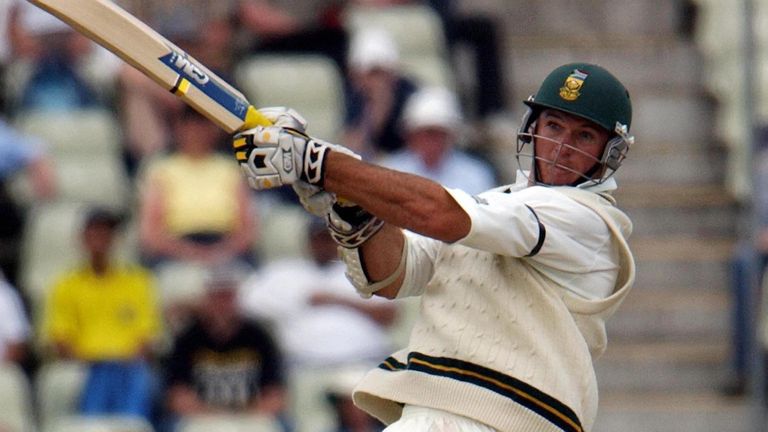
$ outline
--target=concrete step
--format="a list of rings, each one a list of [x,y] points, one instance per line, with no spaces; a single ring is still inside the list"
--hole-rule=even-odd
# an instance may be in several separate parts
[[[672,392],[628,394],[624,393],[602,392],[597,420],[593,432],[750,432],[758,430],[754,425],[754,411],[746,399],[724,397],[711,392]]]
[[[712,290],[678,287],[646,288],[632,290],[617,312],[606,324],[611,343],[638,342],[697,341],[706,341],[714,339],[726,340],[730,337],[731,327],[731,294],[724,290]]]
[[[676,34],[679,17],[679,2],[671,0],[646,0],[642,1],[624,0],[595,0],[574,2],[567,0],[462,0],[463,10],[484,11],[500,20],[510,25],[507,31],[510,35],[545,37],[558,37],[566,41],[574,37],[591,38],[597,41],[604,40],[607,36],[628,38],[645,36],[672,35]]]
[[[621,181],[621,186],[615,194],[618,204],[632,219],[634,226],[633,235],[637,237],[651,236],[684,235],[692,237],[735,237],[739,215],[735,200],[723,189],[722,185],[675,185],[655,183],[630,183],[625,185]]]
[[[722,181],[727,161],[723,158],[713,158],[711,154],[705,153],[678,153],[669,155],[658,154],[646,155],[631,155],[621,167],[619,179],[625,184],[632,183],[643,183],[651,181],[690,185],[701,184],[714,184]]]
[[[668,286],[677,287],[691,287],[704,290],[729,290],[729,270],[728,263],[724,261],[708,261],[672,262],[660,260],[655,262],[643,261],[637,263],[637,276],[635,284],[635,289],[655,288]]]
[[[558,38],[522,37],[509,39],[505,65],[508,72],[508,82],[514,95],[520,98],[535,92],[544,74],[562,64],[578,61],[586,61],[601,64],[621,79],[634,97],[647,92],[677,94],[701,90],[702,72],[700,56],[690,42],[677,39],[619,38],[607,38],[599,45],[580,43],[577,38],[568,39]]]
[[[678,234],[708,236],[733,236],[736,232],[736,215],[732,207],[712,206],[701,208],[636,208],[626,210],[634,224],[634,235],[652,235],[657,236]]]
[[[730,258],[734,244],[734,240],[726,237],[722,238],[711,237],[707,238],[679,235],[658,237],[649,236],[643,237],[639,236],[631,238],[629,241],[637,261],[652,261],[661,260],[674,263],[695,262],[721,262]]]
[[[660,237],[631,237],[629,241],[634,253],[637,265],[636,289],[667,287],[687,287],[704,290],[729,290],[729,262],[735,246],[735,240],[729,237],[696,238],[688,236],[679,236],[667,235]]]
[[[644,208],[676,208],[683,209],[716,206],[730,206],[735,205],[735,201],[725,190],[721,184],[678,185],[661,183],[644,183],[623,185],[614,194],[622,207],[631,209]]]
[[[638,393],[647,392],[683,391],[690,392],[715,392],[725,384],[728,371],[729,345],[724,339],[699,342],[685,341],[642,342],[623,343],[609,341],[608,348],[605,354],[595,362],[599,386],[602,392]]]

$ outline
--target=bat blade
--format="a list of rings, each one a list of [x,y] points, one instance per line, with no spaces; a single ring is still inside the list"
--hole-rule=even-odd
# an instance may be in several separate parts
[[[110,51],[177,96],[229,133],[271,123],[248,102],[244,95],[150,27],[109,0],[27,0],[33,4],[57,17],[78,31]]]

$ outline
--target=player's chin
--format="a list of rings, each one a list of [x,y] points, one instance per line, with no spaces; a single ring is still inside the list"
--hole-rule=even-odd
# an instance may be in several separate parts
[[[543,183],[553,186],[562,186],[571,185],[581,177],[569,169],[565,169],[558,166],[554,166],[541,173],[541,179]]]

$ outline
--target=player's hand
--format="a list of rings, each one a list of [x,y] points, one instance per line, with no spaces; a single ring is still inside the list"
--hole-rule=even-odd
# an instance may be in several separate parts
[[[264,107],[257,110],[274,124],[273,125],[296,130],[305,133],[309,124],[304,117],[292,108],[284,107]]]
[[[297,130],[284,128],[277,126],[258,127],[236,134],[233,139],[233,148],[237,159],[251,187],[258,190],[293,184],[299,180],[315,185],[322,186],[324,177],[324,158],[332,151],[338,151],[360,159],[359,155],[341,146],[310,137]]]
[[[336,201],[336,197],[331,193],[317,186],[312,185],[306,182],[299,180],[292,185],[293,189],[297,195],[303,207],[310,213],[316,216],[326,218],[331,211],[331,207]]]

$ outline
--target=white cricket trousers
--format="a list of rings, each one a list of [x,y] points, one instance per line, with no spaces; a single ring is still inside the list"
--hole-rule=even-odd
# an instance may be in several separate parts
[[[383,432],[498,432],[497,430],[474,420],[459,415],[436,409],[409,405],[406,405],[403,409],[401,418],[387,427]]]

